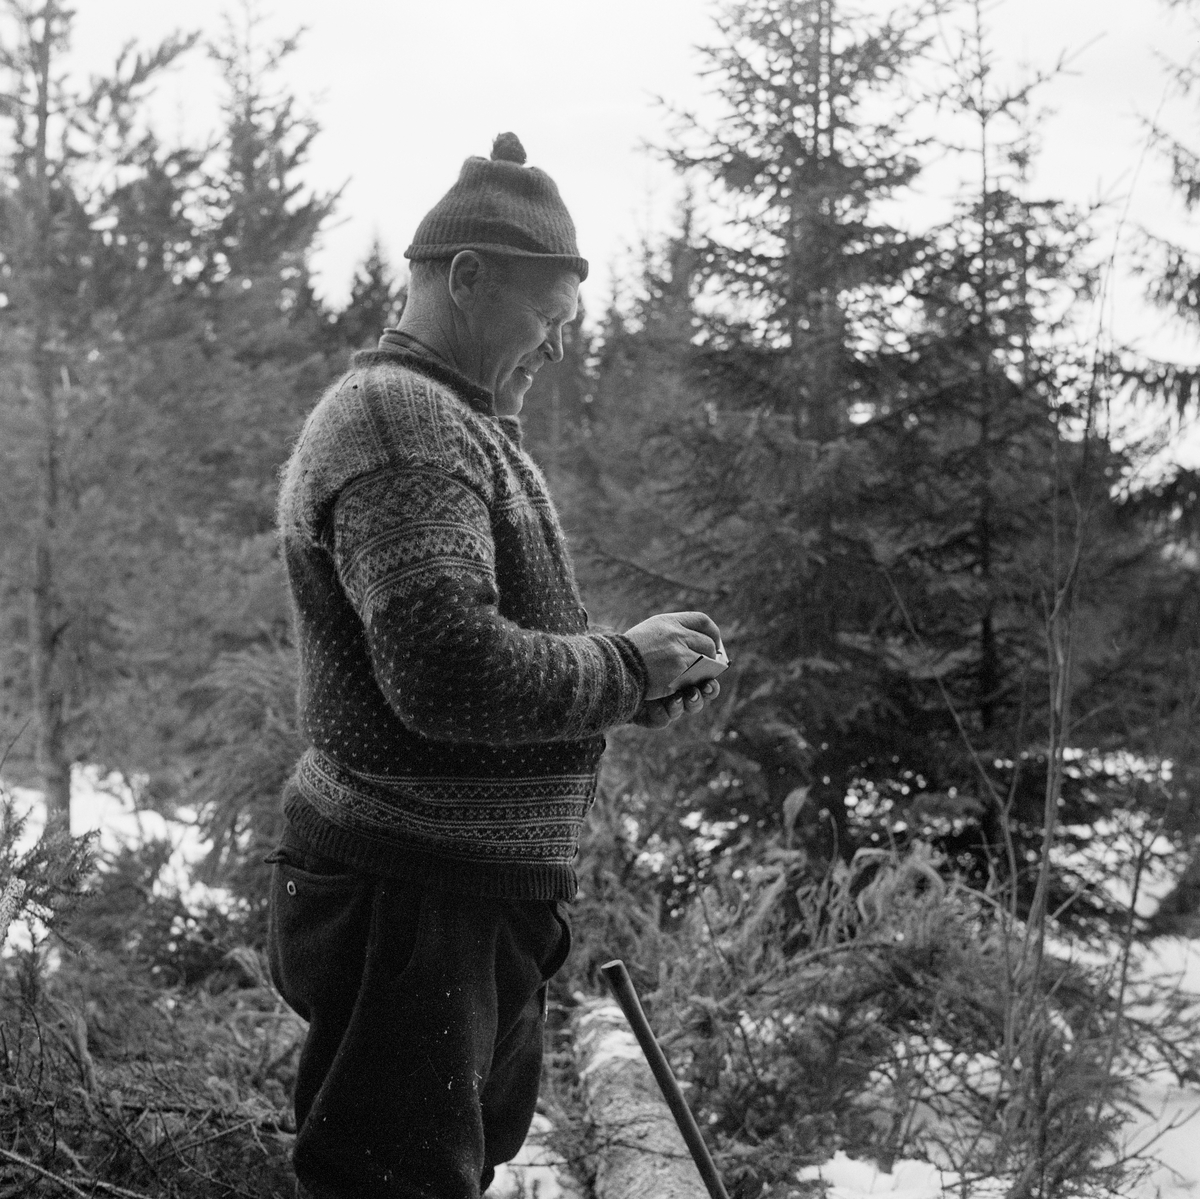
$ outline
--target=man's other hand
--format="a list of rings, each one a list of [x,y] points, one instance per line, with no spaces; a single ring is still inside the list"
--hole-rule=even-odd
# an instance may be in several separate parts
[[[654,729],[664,728],[684,714],[693,715],[702,710],[706,703],[715,699],[720,694],[720,684],[715,680],[707,680],[701,684],[692,686],[664,698],[645,702],[632,723]]]
[[[676,612],[652,616],[627,631],[626,635],[638,649],[646,665],[649,678],[646,695],[646,701],[662,699],[671,694],[671,685],[693,662],[698,654],[714,658],[721,641],[719,628],[711,618],[700,612]]]

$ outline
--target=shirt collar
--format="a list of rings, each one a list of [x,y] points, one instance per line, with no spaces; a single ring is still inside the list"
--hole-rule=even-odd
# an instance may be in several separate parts
[[[395,328],[384,330],[377,349],[361,351],[353,356],[352,365],[358,367],[376,364],[382,356],[392,360],[403,360],[406,366],[445,384],[474,409],[488,416],[497,417],[492,391],[473,382],[460,372],[447,364],[419,340]]]

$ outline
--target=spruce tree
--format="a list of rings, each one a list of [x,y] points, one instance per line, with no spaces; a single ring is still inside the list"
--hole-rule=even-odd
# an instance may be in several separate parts
[[[142,543],[130,673],[115,702],[102,757],[128,774],[143,773],[156,803],[198,796],[228,737],[242,733],[212,722],[237,660],[253,671],[261,653],[272,657],[271,677],[282,677],[290,668],[288,601],[273,529],[277,477],[305,417],[345,358],[330,341],[330,316],[312,291],[308,258],[321,223],[332,210],[335,197],[314,193],[303,184],[303,170],[317,125],[281,81],[282,65],[297,46],[296,38],[268,39],[252,9],[239,25],[231,21],[210,51],[224,81],[223,126],[204,165],[205,186],[198,216],[192,273],[142,347],[137,390],[144,409],[153,414],[154,482],[163,502]]]
[[[1200,774],[1193,733],[1200,716],[1200,492],[1200,471],[1160,452],[1200,411],[1200,367],[1193,354],[1181,360],[1151,359],[1126,347],[1113,352],[1113,371],[1143,416],[1151,416],[1161,431],[1159,448],[1142,480],[1134,480],[1121,497],[1125,518],[1154,533],[1162,554],[1153,564],[1139,620],[1127,632],[1128,655],[1136,660],[1136,672],[1121,692],[1112,687],[1108,700],[1125,718],[1147,758],[1170,763],[1171,782],[1165,793],[1142,799],[1191,859],[1173,893],[1162,902],[1151,926],[1158,932],[1187,931],[1193,927],[1200,897],[1194,881],[1200,876]],[[1179,14],[1191,53],[1183,60],[1167,60],[1168,95],[1177,103],[1144,122],[1147,138],[1169,170],[1170,183],[1189,220],[1183,237],[1169,238],[1149,229],[1141,230],[1137,265],[1149,300],[1167,317],[1168,327],[1192,339],[1200,327],[1200,250],[1193,235],[1200,198],[1200,147],[1196,135],[1200,74],[1200,52],[1195,48],[1200,30],[1200,7],[1192,0],[1166,0]],[[1177,123],[1166,119],[1176,112],[1182,117]]]
[[[709,610],[728,631],[734,661],[714,728],[680,758],[695,770],[678,784],[731,827],[778,828],[785,799],[800,789],[812,796],[807,840],[820,858],[848,851],[842,784],[817,763],[835,730],[871,701],[870,680],[850,667],[842,633],[861,624],[883,585],[869,568],[870,548],[854,515],[872,466],[854,419],[892,371],[890,300],[922,251],[922,242],[882,220],[879,207],[915,179],[919,149],[902,128],[904,75],[923,46],[919,8],[879,20],[854,16],[830,0],[757,0],[723,7],[717,24],[723,41],[705,50],[723,112],[711,127],[684,115],[672,158],[698,190],[695,211],[649,281],[643,313],[603,356],[598,408],[619,377],[644,397],[645,452],[639,464],[652,472],[639,497],[648,531],[623,578],[650,601]],[[640,388],[668,374],[673,386]],[[700,786],[715,770],[720,786]]]
[[[101,360],[105,343],[121,339],[120,323],[156,299],[170,285],[181,236],[177,213],[187,178],[185,157],[167,154],[143,125],[142,107],[153,78],[188,46],[188,39],[172,38],[148,54],[124,52],[110,75],[78,88],[61,74],[60,59],[69,42],[71,15],[53,0],[36,5],[8,0],[10,43],[0,49],[7,85],[3,112],[11,135],[0,204],[0,249],[4,262],[3,338],[6,351],[2,417],[6,428],[4,490],[4,614],[8,632],[3,675],[5,743],[28,726],[26,742],[18,736],[12,763],[33,758],[35,777],[45,791],[50,819],[64,823],[69,815],[70,767],[93,736],[102,696],[98,682],[112,615],[106,593],[111,576],[102,549],[112,544],[113,524],[97,517],[91,475],[105,450],[104,427],[112,415]]]
[[[397,324],[403,311],[407,293],[406,285],[397,279],[380,241],[376,236],[366,257],[356,270],[347,304],[329,324],[333,344],[351,351],[364,348],[374,348],[383,330]]]
[[[204,721],[221,687],[202,685],[222,655],[257,648],[278,656],[286,674],[287,602],[273,534],[275,477],[308,410],[342,360],[328,345],[329,316],[313,296],[306,259],[332,198],[306,192],[299,178],[315,128],[277,78],[294,39],[264,44],[254,23],[230,28],[212,52],[228,87],[225,126],[209,148],[166,150],[154,139],[138,109],[156,70],[186,46],[178,39],[151,56],[125,58],[112,79],[76,97],[65,83],[50,99],[70,116],[63,142],[48,145],[54,273],[32,271],[37,141],[31,102],[11,109],[17,156],[3,203],[7,303],[1,334],[13,349],[4,396],[4,504],[4,617],[7,630],[4,682],[5,747],[35,713],[5,768],[35,778],[20,752],[42,724],[54,767],[46,791],[63,812],[71,761],[85,760],[122,771],[145,800],[177,802],[222,743]],[[24,563],[35,542],[50,547],[52,603],[43,603]],[[25,56],[36,67],[41,10],[27,12]],[[54,51],[69,28],[61,14],[49,23]],[[41,344],[46,367],[37,375],[32,347]],[[41,624],[25,617],[32,590]],[[51,332],[33,337],[43,310]],[[36,96],[37,74],[21,77]],[[10,72],[25,61],[12,50]]]
[[[1193,332],[1200,328],[1200,248],[1143,230],[1140,269],[1146,280],[1148,298],[1184,328]],[[1171,186],[1189,216],[1200,210],[1200,151],[1193,130],[1180,131],[1160,119],[1146,122],[1146,133],[1153,147],[1169,167]],[[1180,412],[1195,411],[1200,404],[1200,370],[1194,363],[1146,363],[1128,375],[1138,388],[1157,400],[1173,404]],[[1182,40],[1193,47],[1192,53],[1181,61],[1167,61],[1168,87],[1176,99],[1195,105],[1200,99],[1200,50],[1195,49],[1200,27],[1200,7],[1192,0],[1167,0],[1170,6],[1181,11],[1183,20],[1191,36]]]
[[[917,838],[934,841],[977,883],[1012,877],[1024,906],[1035,900],[1025,852],[1041,845],[1049,795],[1081,846],[1102,816],[1139,801],[1102,756],[1151,723],[1141,703],[1115,702],[1123,690],[1142,692],[1161,657],[1136,632],[1140,613],[1176,611],[1187,571],[1164,556],[1162,529],[1141,521],[1127,502],[1140,451],[1110,444],[1102,419],[1117,394],[1103,361],[1077,335],[1096,277],[1086,214],[1029,195],[1029,88],[999,89],[990,72],[985,29],[973,22],[942,103],[975,125],[965,195],[950,223],[917,236],[883,226],[872,215],[870,180],[911,180],[913,148],[896,141],[897,162],[885,170],[878,125],[868,125],[860,148],[849,101],[801,107],[800,134],[828,122],[833,138],[797,136],[787,107],[763,84],[765,63],[789,81],[807,64],[818,100],[825,79],[854,80],[855,46],[899,45],[895,37],[855,35],[831,5],[775,5],[730,8],[716,79],[728,82],[732,125],[704,153],[678,151],[677,160],[707,173],[732,216],[727,225],[699,208],[714,233],[685,228],[648,275],[642,304],[611,325],[599,355],[593,443],[609,450],[598,493],[613,499],[590,531],[592,577],[616,576],[609,602],[706,608],[727,629],[734,665],[706,725],[683,724],[613,760],[620,787],[647,773],[637,755],[657,755],[653,827],[665,802],[717,821],[725,842],[761,854],[763,837],[785,836],[816,867],[859,849]],[[849,199],[815,188],[802,256],[787,240],[802,201],[783,186],[791,176],[844,180]],[[754,145],[837,148],[846,162],[753,165]],[[1085,891],[1071,912],[1082,921],[1113,914],[1102,891]],[[1063,766],[1062,750],[1085,745],[1101,753],[1087,769]],[[1156,702],[1178,708],[1178,673]],[[854,180],[858,163],[872,164],[868,182]],[[747,113],[767,129],[752,137]]]

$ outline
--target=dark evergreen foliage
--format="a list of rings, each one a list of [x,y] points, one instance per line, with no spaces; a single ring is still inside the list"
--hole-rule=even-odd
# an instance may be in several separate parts
[[[715,188],[704,235],[692,204],[676,241],[647,262],[638,303],[610,317],[595,363],[594,395],[578,437],[592,475],[576,474],[571,514],[611,618],[633,619],[639,606],[709,609],[726,630],[735,665],[706,727],[672,730],[665,751],[632,734],[614,765],[617,778],[636,779],[635,758],[654,755],[670,844],[687,844],[680,817],[711,822],[721,848],[755,859],[762,836],[785,827],[818,871],[860,848],[929,840],[980,888],[1010,878],[1023,908],[1031,903],[1049,790],[1059,797],[1062,844],[1082,847],[1115,810],[1170,812],[1179,837],[1189,825],[1192,750],[1165,729],[1194,710],[1195,564],[1179,547],[1185,508],[1133,494],[1144,451],[1110,443],[1102,421],[1121,384],[1072,328],[1095,283],[1086,214],[1026,197],[1028,87],[1009,94],[992,87],[983,43],[966,39],[943,105],[957,105],[989,129],[978,189],[946,226],[917,236],[880,225],[875,203],[914,176],[914,152],[889,125],[857,124],[855,102],[898,84],[920,41],[917,21],[867,30],[831,5],[778,2],[727,7],[724,47],[710,55],[730,115],[703,151],[674,152],[675,160]],[[1047,901],[1086,928],[1120,916],[1100,890],[1065,872]],[[1113,751],[1175,761],[1174,783],[1147,784],[1108,764]],[[662,876],[669,910],[693,883],[694,865],[680,859]],[[1059,654],[1069,642],[1071,707],[1062,704]],[[1060,759],[1064,743],[1089,751],[1066,771]],[[829,79],[846,91],[823,96]]]
[[[221,654],[285,636],[288,614],[273,539],[274,477],[314,397],[342,364],[328,338],[329,318],[312,295],[306,256],[334,198],[309,194],[299,176],[317,126],[275,82],[278,66],[295,47],[295,38],[266,44],[252,16],[210,49],[226,85],[225,127],[212,146],[167,152],[147,130],[139,105],[153,73],[195,40],[178,38],[150,56],[126,55],[110,79],[82,98],[54,95],[72,130],[51,173],[56,272],[45,318],[21,297],[43,277],[26,267],[21,182],[31,149],[18,140],[5,211],[11,281],[3,335],[22,350],[8,361],[38,360],[56,418],[54,524],[53,675],[62,706],[61,761],[98,760],[123,770],[152,801],[178,798],[196,768],[188,728],[206,694],[192,690]],[[14,469],[5,475],[5,512],[18,526],[6,544],[6,621],[15,635],[4,674],[6,719],[14,732],[31,708],[29,648],[37,639],[24,620],[28,575],[24,568],[46,435],[14,372],[3,413],[17,436],[3,439]],[[33,741],[29,735],[17,743],[10,769],[29,762]]]
[[[381,244],[377,237],[373,242],[366,258],[356,271],[347,305],[331,320],[330,329],[336,343],[350,350],[374,348],[382,331],[397,324],[403,311],[407,293],[406,285],[397,280]]]

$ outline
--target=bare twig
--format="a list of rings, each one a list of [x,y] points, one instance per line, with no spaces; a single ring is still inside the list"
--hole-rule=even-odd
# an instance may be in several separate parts
[[[87,1186],[124,1199],[150,1199],[141,1192],[136,1192],[102,1180],[87,1178]]]
[[[181,1154],[244,1129],[253,1127],[259,1122],[254,1118],[250,1118],[220,1130],[208,1136],[192,1140],[174,1148]]]
[[[614,565],[633,571],[649,580],[698,595],[719,597],[727,594],[727,588],[714,588],[695,584],[674,578],[648,568],[630,559],[612,552],[599,545],[590,550],[594,556],[607,564]]]
[[[2,769],[10,753],[26,730],[33,718],[29,716],[24,723],[6,747],[3,754],[0,757],[0,769]]]
[[[1001,812],[1005,813],[1005,804],[977,752],[954,703],[941,677],[935,674],[935,681],[945,705],[955,725],[957,731],[991,797]],[[908,609],[889,571],[881,565],[880,568],[891,590],[909,631],[919,646],[924,646],[924,642],[916,628]]]
[[[1147,859],[1151,848],[1161,832],[1165,822],[1163,814],[1148,837],[1144,835],[1140,838],[1128,908],[1128,915],[1123,940],[1119,979],[1111,1033],[1105,1056],[1103,1073],[1106,1078],[1110,1075],[1118,1046],[1123,1020],[1135,931],[1136,911]]]
[[[700,903],[703,917],[713,947],[730,976],[734,975],[733,966],[720,944],[711,920],[703,887],[697,888],[697,896]],[[739,1013],[735,1013],[734,1020],[739,1032],[748,1064],[756,1085],[762,1088],[762,1079],[745,1025]],[[694,856],[689,852],[694,873],[698,876],[699,872]]]
[[[81,1199],[90,1199],[86,1194],[67,1179],[38,1165],[19,1154],[0,1146],[0,1156],[29,1171],[47,1179],[57,1184]],[[136,1196],[136,1199],[148,1199],[144,1196]]]

